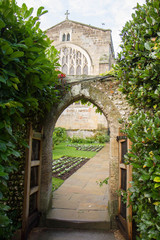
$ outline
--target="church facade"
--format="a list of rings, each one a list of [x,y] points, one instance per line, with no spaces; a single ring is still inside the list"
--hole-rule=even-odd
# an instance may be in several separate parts
[[[50,39],[54,41],[53,43],[56,48],[59,52],[59,58],[60,68],[59,70],[67,75],[75,76],[80,75],[92,76],[96,76],[107,71],[111,70],[112,65],[114,62],[114,52],[112,40],[111,30],[104,29],[69,20],[67,15],[66,19],[62,22],[61,22],[47,30],[47,34]],[[56,123],[56,127],[62,127],[66,128],[69,136],[73,137],[73,135],[83,137],[93,136],[96,131],[108,131],[108,124],[106,118],[98,113],[95,113],[95,109],[93,106],[81,105],[80,102],[71,105],[63,112]]]
[[[69,20],[67,16],[66,20],[54,26],[47,30],[47,34],[51,40],[54,40],[53,45],[59,50],[60,54],[59,56],[60,58],[59,62],[61,66],[60,69],[62,72],[68,75],[98,75],[105,72],[110,70],[112,65],[114,62],[114,52],[111,33],[111,30],[108,30],[88,25],[73,21]]]

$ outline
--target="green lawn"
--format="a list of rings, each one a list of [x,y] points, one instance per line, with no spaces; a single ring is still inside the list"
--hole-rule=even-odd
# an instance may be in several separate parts
[[[65,143],[60,143],[59,145],[55,145],[53,151],[53,159],[55,159],[59,158],[63,156],[78,157],[85,157],[90,158],[94,157],[97,153],[98,152],[84,151],[76,150],[76,148],[74,147],[68,147],[67,145],[71,143],[63,142]],[[90,144],[86,144],[85,145],[89,145],[98,146],[96,145],[104,146],[104,144],[94,143],[95,144],[88,143]],[[84,145],[84,144],[77,144],[75,143],[73,144],[78,146],[80,145]]]
[[[60,187],[64,181],[65,180],[59,179],[61,178],[56,178],[52,177],[52,190],[54,191]]]

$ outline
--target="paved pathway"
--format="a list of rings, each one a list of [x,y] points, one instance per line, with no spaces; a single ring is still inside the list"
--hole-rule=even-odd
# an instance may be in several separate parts
[[[60,188],[53,193],[53,197],[52,208],[49,212],[47,216],[47,223],[49,223],[49,220],[55,220],[78,222],[97,222],[109,223],[108,204],[108,185],[105,184],[101,187],[96,183],[103,180],[109,176],[109,142],[106,146],[77,171],[72,175],[62,184]]]
[[[46,228],[40,229],[34,229],[30,235],[29,240],[90,240],[88,239],[97,240],[115,240],[114,234],[110,232],[103,231],[104,229],[109,231],[110,227],[110,220],[108,212],[108,185],[104,184],[101,188],[96,182],[102,181],[109,176],[109,143],[107,143],[106,146],[76,172],[71,176],[62,184],[60,188],[56,190],[53,194],[52,208],[49,212],[47,216],[46,226],[52,228],[58,227],[62,229],[50,229]],[[79,230],[73,228],[80,228]]]

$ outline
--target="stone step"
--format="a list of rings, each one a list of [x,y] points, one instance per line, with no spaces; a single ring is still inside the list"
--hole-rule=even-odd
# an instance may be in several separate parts
[[[95,229],[89,230],[78,229],[64,228],[37,228],[33,229],[29,236],[28,240],[47,240],[51,239],[58,240],[83,240],[81,239],[90,240],[113,240],[124,239],[122,238],[115,238],[114,234],[115,233],[102,230],[93,230]]]
[[[111,222],[93,221],[81,221],[67,220],[53,219],[50,218],[46,219],[46,227],[51,228],[70,228],[74,229],[91,230],[101,230],[110,231],[111,228],[110,223]]]

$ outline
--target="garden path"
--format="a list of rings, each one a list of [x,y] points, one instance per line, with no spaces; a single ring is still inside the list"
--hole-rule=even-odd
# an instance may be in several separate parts
[[[28,240],[74,240],[76,239],[81,240],[85,239],[86,240],[125,240],[119,231],[120,230],[115,230],[114,232],[108,231],[110,226],[108,211],[108,185],[104,184],[101,188],[96,182],[97,181],[104,180],[109,174],[109,159],[108,155],[109,151],[109,143],[107,143],[106,146],[76,172],[65,181],[61,187],[54,192],[53,203],[52,208],[48,214],[47,219],[47,223],[49,228],[37,228],[33,229],[29,236]]]
[[[55,226],[58,227],[74,227],[84,228],[101,229],[110,230],[110,220],[108,210],[108,203],[109,189],[108,185],[104,184],[101,187],[96,183],[102,181],[109,176],[109,143],[107,143],[103,149],[99,152],[77,171],[71,176],[53,193],[52,208],[48,213],[47,218],[46,225],[49,227]]]

